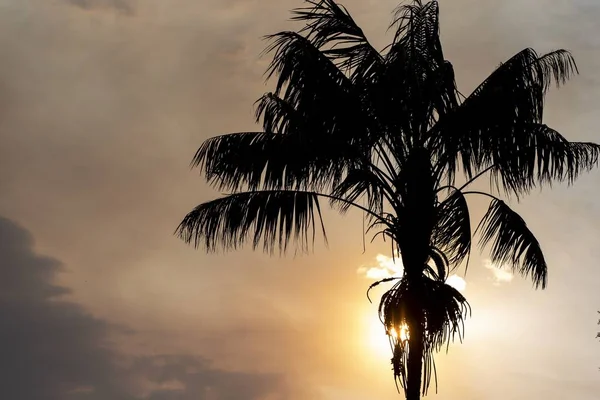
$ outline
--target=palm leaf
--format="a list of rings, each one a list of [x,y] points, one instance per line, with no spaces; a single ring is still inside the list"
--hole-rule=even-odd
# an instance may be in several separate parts
[[[438,205],[436,210],[437,218],[433,232],[432,239],[432,244],[448,257],[449,263],[456,265],[461,263],[470,253],[472,232],[468,205],[465,197],[459,190],[454,190],[447,198]]]
[[[386,96],[386,100],[393,100],[388,106],[382,105],[383,110],[389,109],[389,115],[395,117],[393,126],[414,141],[420,142],[420,138],[430,127],[439,115],[443,115],[458,105],[456,97],[456,87],[452,65],[444,59],[439,34],[439,8],[437,2],[429,2],[425,4],[417,2],[413,4],[403,4],[397,10],[392,27],[396,27],[395,39],[385,57],[386,66],[379,90],[394,94]]]
[[[306,128],[307,121],[294,107],[294,106],[272,93],[267,93],[255,102],[256,106],[256,122],[260,123],[261,117],[263,121],[262,124],[264,132],[288,133],[300,131]]]
[[[479,109],[486,112],[486,116],[480,116],[480,119],[494,116],[494,122],[507,120],[514,123],[518,122],[541,123],[543,114],[544,98],[547,91],[553,81],[558,85],[562,84],[579,72],[570,51],[562,50],[555,51],[539,56],[532,48],[526,48],[501,65],[485,80],[473,92],[465,101],[463,105]],[[495,108],[487,108],[492,104],[488,102],[494,102]]]
[[[435,246],[430,246],[430,252],[429,256],[430,260],[434,264],[436,270],[434,270],[433,279],[438,280],[442,282],[446,281],[451,267],[451,263],[449,259],[445,253]]]
[[[356,23],[346,8],[332,0],[306,0],[310,6],[295,9],[293,20],[303,21],[307,23],[300,33],[306,33],[309,40],[326,55],[336,63],[340,69],[350,72],[354,80],[367,75],[382,62],[383,58],[381,54],[372,47],[361,28]]]
[[[406,48],[414,55],[421,54],[431,58],[431,61],[444,62],[441,44],[439,37],[439,5],[437,1],[431,1],[426,3],[416,2],[412,4],[403,4],[396,8],[393,21],[389,28],[396,27],[395,37],[393,43],[404,43]],[[425,67],[423,64],[419,67]]]
[[[367,208],[374,213],[380,215],[383,211],[384,193],[385,189],[381,184],[380,179],[372,172],[365,167],[360,169],[354,169],[350,170],[342,182],[335,186],[331,194],[335,199],[331,198],[331,205],[338,205],[340,211],[344,213],[348,211],[352,203],[356,203],[361,197],[366,196],[367,202]],[[342,199],[346,202],[341,202],[336,199]],[[386,194],[393,195],[391,192]]]
[[[501,185],[508,195],[513,194],[518,197],[523,193],[527,193],[534,187],[545,184],[551,185],[553,181],[566,181],[571,185],[581,173],[591,171],[598,163],[600,152],[600,146],[594,143],[576,142],[570,142],[557,132],[546,125],[540,124],[531,124],[524,126],[515,126],[513,131],[509,131],[497,144],[498,148],[492,154],[490,162],[492,183],[499,190]]]
[[[359,88],[318,48],[310,40],[295,32],[282,32],[268,36],[272,42],[265,52],[275,52],[272,62],[267,71],[267,77],[278,75],[274,96],[279,97],[287,104],[285,114],[280,115],[283,122],[291,109],[295,110],[294,121],[302,121],[305,134],[319,135],[323,134],[340,135],[350,144],[369,147],[379,139],[381,133],[371,115],[369,103],[364,100],[363,90]],[[266,122],[273,118],[265,112]]]
[[[237,193],[201,204],[185,216],[177,229],[176,234],[187,243],[193,243],[195,247],[202,246],[210,253],[221,248],[226,250],[238,248],[248,241],[252,242],[254,250],[262,243],[264,250],[272,253],[277,246],[281,252],[285,252],[289,243],[294,243],[300,251],[307,251],[314,241],[316,228],[316,218],[320,223],[320,227],[326,240],[318,199],[316,193],[297,191],[262,191]]]
[[[356,167],[363,157],[352,147],[332,136],[323,136],[319,139],[297,133],[285,135],[262,132],[243,132],[213,137],[205,141],[195,154],[192,165],[203,170],[209,183],[221,190],[236,191],[246,188],[250,190],[265,189],[304,189],[319,190],[327,186],[334,185],[341,180],[347,170]]]
[[[451,184],[460,166],[469,179],[481,171],[491,166],[497,158],[504,158],[506,152],[526,147],[531,143],[531,135],[536,130],[528,131],[529,127],[541,125],[542,121],[545,93],[553,80],[560,85],[578,71],[573,59],[569,52],[561,50],[540,56],[532,49],[525,49],[500,66],[455,110],[441,118],[428,134],[428,147],[433,149],[440,164],[447,172]]]
[[[531,277],[536,288],[540,287],[544,289],[547,283],[547,265],[539,243],[522,218],[501,200],[496,199],[491,202],[488,210],[478,226],[477,231],[482,228],[480,244],[482,248],[491,242],[491,262],[501,265],[509,264],[513,272],[517,272],[526,277]]]
[[[266,73],[268,79],[277,74],[275,94],[279,96],[285,88],[284,99],[297,109],[299,102],[307,97],[314,99],[317,94],[327,95],[325,88],[333,90],[336,95],[350,92],[352,88],[351,81],[328,57],[307,38],[296,32],[290,31],[285,31],[265,37],[272,43],[265,49],[265,53],[275,53]]]

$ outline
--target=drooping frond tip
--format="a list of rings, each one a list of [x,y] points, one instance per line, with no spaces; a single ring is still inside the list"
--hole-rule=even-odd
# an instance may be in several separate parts
[[[488,210],[478,226],[477,231],[481,230],[481,247],[491,243],[491,260],[498,265],[507,265],[515,271],[526,277],[530,276],[535,287],[544,289],[547,284],[547,265],[539,243],[522,218],[502,201],[497,199],[492,201]]]
[[[440,249],[441,254],[449,258],[448,263],[455,266],[459,264],[470,255],[471,247],[471,240],[472,236],[470,215],[468,205],[465,197],[459,190],[453,189],[450,195],[437,206],[436,223],[433,232],[432,241],[434,246]]]

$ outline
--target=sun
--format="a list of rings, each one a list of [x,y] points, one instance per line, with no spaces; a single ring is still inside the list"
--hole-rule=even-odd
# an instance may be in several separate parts
[[[408,340],[409,338],[409,331],[407,323],[403,323],[398,330],[399,330],[399,335],[398,334],[397,330],[394,328],[391,329],[390,334],[392,337],[397,338],[399,336],[401,341],[403,342]]]
[[[410,337],[408,327],[405,323],[398,328],[390,330],[388,335],[385,328],[377,316],[376,315],[369,318],[369,344],[378,357],[387,357],[391,356],[390,337],[397,338],[399,337],[401,341],[407,341]]]

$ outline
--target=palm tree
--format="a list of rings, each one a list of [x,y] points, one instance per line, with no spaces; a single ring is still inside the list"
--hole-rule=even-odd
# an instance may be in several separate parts
[[[545,93],[554,81],[558,86],[578,71],[570,52],[559,50],[541,56],[528,47],[500,66],[466,98],[457,90],[452,64],[444,58],[440,41],[438,1],[415,1],[397,7],[391,27],[396,31],[391,44],[381,51],[374,49],[346,9],[332,0],[306,0],[307,6],[294,10],[294,19],[305,24],[299,31],[286,31],[268,36],[273,57],[266,78],[276,77],[275,90],[257,100],[257,122],[263,121],[261,131],[228,134],[207,139],[196,152],[192,165],[201,168],[208,183],[229,195],[201,204],[186,215],[176,231],[181,239],[210,251],[235,249],[249,241],[254,249],[261,247],[267,252],[311,249],[317,230],[326,238],[321,213],[321,199],[343,214],[350,209],[361,210],[368,222],[366,231],[391,242],[392,252],[400,255],[406,272],[382,297],[379,312],[392,343],[394,377],[410,400],[425,395],[435,372],[433,353],[462,333],[462,323],[470,310],[463,295],[445,283],[450,271],[468,263],[474,233],[480,233],[480,246],[491,245],[490,256],[494,263],[512,266],[513,270],[532,279],[536,288],[547,286],[547,266],[540,245],[522,218],[499,198],[500,192],[517,200],[534,188],[555,181],[573,182],[579,174],[597,165],[600,147],[592,143],[570,142],[542,121]],[[491,204],[476,230],[472,230],[467,198],[483,195]],[[471,183],[488,177],[491,192],[468,190]],[[404,328],[406,335],[393,334]]]

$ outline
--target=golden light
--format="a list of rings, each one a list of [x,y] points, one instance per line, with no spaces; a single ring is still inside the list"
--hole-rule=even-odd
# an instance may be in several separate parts
[[[404,342],[405,341],[406,341],[410,338],[409,333],[408,326],[405,322],[399,327],[400,333],[400,340]],[[389,334],[395,338],[399,337],[398,336],[398,333],[396,329],[392,328],[389,333]]]
[[[399,329],[392,328],[387,334],[385,328],[377,316],[378,315],[372,315],[369,319],[369,342],[370,346],[375,352],[377,357],[382,357],[389,358],[391,355],[390,340],[390,336],[394,338],[400,338],[400,340],[404,341],[408,340],[410,336],[408,330],[408,326],[403,323]]]

